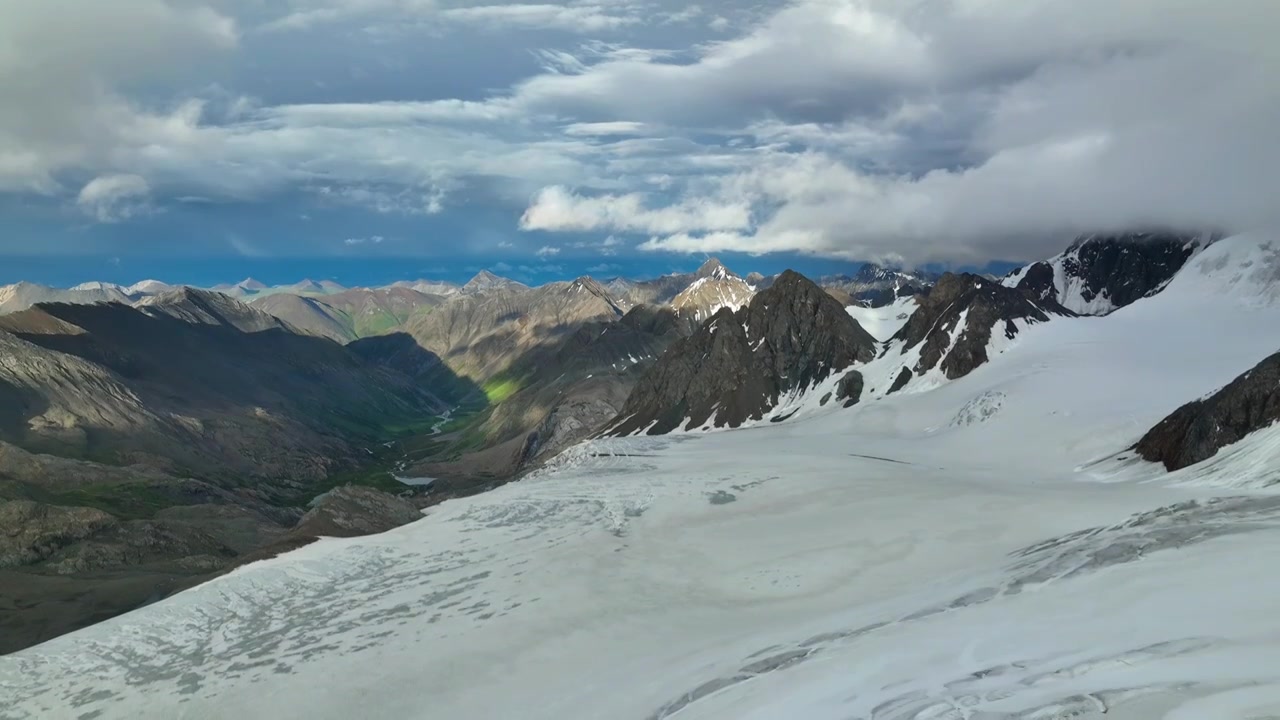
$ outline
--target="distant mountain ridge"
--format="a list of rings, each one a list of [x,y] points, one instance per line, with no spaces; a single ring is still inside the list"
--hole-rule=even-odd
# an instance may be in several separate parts
[[[707,425],[737,427],[750,420],[762,420],[787,392],[807,389],[831,376],[874,357],[877,343],[836,300],[807,278],[787,270],[768,289],[754,296],[748,305],[736,311],[723,307],[689,338],[675,342],[638,383],[609,432],[620,436],[635,433],[660,434]]]
[[[343,288],[327,280],[272,287],[248,280],[213,291],[147,281],[128,287],[96,282],[61,291],[28,284],[0,287],[0,306],[16,307],[43,297],[74,298],[76,303],[43,301],[0,316],[0,517],[23,530],[0,540],[0,565],[73,576],[81,591],[99,580],[80,573],[151,571],[185,577],[220,569],[292,532],[310,500],[327,504],[303,525],[327,533],[349,512],[373,508],[352,527],[381,528],[417,517],[411,504],[362,491],[326,492],[377,457],[379,475],[358,475],[358,482],[395,484],[388,472],[432,481],[415,499],[424,505],[490,488],[553,462],[564,450],[599,434],[691,432],[761,423],[817,420],[840,407],[894,413],[936,388],[950,384],[956,397],[991,379],[1000,359],[1065,328],[1069,335],[1097,320],[1077,316],[1109,313],[1214,273],[1215,293],[1236,280],[1242,302],[1264,302],[1275,290],[1267,247],[1224,264],[1211,240],[1191,235],[1136,234],[1080,237],[1062,253],[997,279],[970,273],[928,274],[865,265],[857,273],[810,280],[796,272],[742,277],[712,258],[695,271],[648,280],[576,278],[532,287],[484,270],[463,285],[408,280],[379,288]],[[1274,355],[1214,393],[1192,401],[1149,431],[1132,451],[1173,471],[1195,464],[1276,422]],[[975,397],[927,432],[947,432],[994,416],[1002,401],[996,391]]]
[[[396,281],[382,286],[348,288],[332,280],[315,280],[307,278],[291,284],[268,285],[251,277],[234,283],[222,283],[202,288],[192,285],[171,284],[155,279],[146,279],[127,286],[97,281],[88,281],[69,288],[58,288],[24,282],[0,287],[0,314],[19,310],[38,302],[65,302],[87,304],[98,302],[133,302],[180,287],[194,287],[216,291],[244,301],[257,301],[280,293],[321,298],[353,290],[385,290],[405,288],[427,295],[446,297],[462,292],[488,291],[503,287],[532,287],[488,270],[481,270],[464,284],[425,279]],[[669,304],[698,280],[706,280],[706,284],[726,286],[724,295],[728,305],[741,304],[747,293],[766,289],[776,277],[752,272],[744,278],[725,267],[717,258],[710,258],[696,271],[685,273],[675,273],[648,279],[615,277],[600,281],[625,309],[640,304]],[[819,284],[830,289],[864,294],[856,299],[865,304],[889,302],[899,287],[920,288],[937,277],[928,273],[885,270],[865,264],[855,275],[833,275],[820,278]],[[701,309],[704,304],[709,308],[715,304],[707,293],[707,302],[682,300],[682,304]],[[754,291],[742,290],[743,283]]]
[[[838,291],[847,295],[851,302],[865,307],[881,307],[893,303],[897,298],[926,293],[940,278],[941,274],[921,270],[909,271],[891,269],[867,262],[854,276],[840,275],[821,276],[817,281],[819,285],[831,291]]]

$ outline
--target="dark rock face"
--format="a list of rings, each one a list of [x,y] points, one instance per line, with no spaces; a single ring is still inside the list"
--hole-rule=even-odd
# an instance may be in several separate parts
[[[1055,278],[1053,266],[1046,262],[1038,262],[1028,267],[1016,287],[1029,297],[1036,300],[1051,301],[1056,302],[1058,295],[1054,282]]]
[[[892,384],[886,394],[892,394],[899,391],[905,387],[913,377],[911,370],[906,367],[902,368]]]
[[[844,401],[844,407],[851,407],[859,402],[864,388],[864,379],[861,373],[856,370],[850,370],[839,382],[836,389],[836,399]]]
[[[1049,321],[1051,315],[1073,315],[1052,300],[1042,300],[1022,291],[976,275],[946,273],[922,301],[918,309],[892,340],[902,342],[902,353],[921,344],[920,358],[914,369],[919,376],[939,365],[949,380],[962,377],[987,361],[987,349],[993,331],[1003,332],[1010,340],[1020,331],[1016,320],[1026,324]],[[901,375],[895,383],[897,388]]]
[[[879,307],[893,303],[897,298],[927,293],[939,276],[925,271],[910,272],[889,269],[867,262],[854,276],[842,275],[825,276],[819,279],[819,284],[838,297],[849,297],[851,303],[871,307]]]
[[[295,534],[320,536],[353,537],[383,532],[421,519],[421,513],[410,501],[371,488],[347,485],[337,488],[316,498],[311,509],[299,522],[294,530]]]
[[[740,425],[746,418],[760,418],[768,406],[773,393],[761,367],[759,372],[744,329],[731,310],[722,309],[691,337],[675,342],[636,386],[619,414],[623,421],[613,430],[618,434],[628,434],[648,427],[649,434],[661,434],[677,429],[688,419],[690,427],[702,426],[714,415],[732,426]]]
[[[816,285],[798,273],[788,271],[783,273],[768,291],[757,296],[745,310],[745,329],[756,353],[775,377],[789,380],[781,385],[784,390],[806,386],[824,379],[833,372],[858,362],[866,362],[874,358],[877,341],[851,318],[841,305]]]
[[[1212,241],[1212,237],[1170,233],[1129,233],[1110,235],[1093,235],[1078,239],[1062,254],[1049,260],[1031,265],[1010,275],[1006,283],[1039,300],[1053,300],[1079,314],[1105,314],[1161,290],[1202,244]]]
[[[1133,449],[1147,461],[1160,462],[1171,472],[1213,457],[1220,449],[1239,441],[1249,434],[1266,427],[1280,420],[1280,352],[1268,357],[1211,396],[1185,404],[1163,420],[1144,435]]]
[[[756,295],[749,305],[735,313],[723,308],[692,335],[673,344],[638,383],[619,415],[620,420],[609,432],[627,434],[646,429],[651,434],[667,433],[680,427],[698,427],[710,421],[719,426],[737,427],[749,419],[761,419],[785,393],[812,386],[839,370],[874,357],[876,341],[847,314],[841,304],[803,276],[788,270],[767,290]]]

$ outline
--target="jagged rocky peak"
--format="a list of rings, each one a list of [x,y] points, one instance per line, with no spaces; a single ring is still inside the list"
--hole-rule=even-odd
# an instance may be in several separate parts
[[[755,297],[746,310],[745,321],[749,338],[763,351],[774,355],[774,368],[792,374],[799,364],[809,365],[797,380],[802,383],[819,373],[813,363],[836,369],[873,359],[877,342],[847,312],[842,305],[815,283],[795,271],[788,270],[780,274],[772,286]]]
[[[962,377],[989,360],[995,346],[1014,339],[1026,325],[1049,321],[1054,315],[1074,315],[1051,299],[1045,299],[975,274],[965,273],[945,273],[919,302],[919,307],[889,342],[891,347],[900,347],[900,354],[908,357],[907,368],[918,377],[938,367],[949,380]],[[902,389],[912,376],[899,371],[894,383],[893,391]],[[913,362],[909,354],[918,352]]]
[[[1034,297],[1054,301],[1080,315],[1104,315],[1162,290],[1190,258],[1217,238],[1210,234],[1163,232],[1133,232],[1117,234],[1096,234],[1079,237],[1062,253],[1052,258],[1017,269],[1003,279],[1003,284],[1020,289]]]
[[[605,296],[609,295],[607,288],[598,281],[588,275],[582,275],[574,279],[570,286],[570,291],[583,291]]]
[[[748,421],[763,419],[785,395],[805,391],[852,365],[873,359],[877,343],[838,303],[812,281],[788,270],[767,290],[754,296],[749,305],[735,312],[723,307],[688,337],[674,343],[641,379],[627,400],[611,433],[628,434],[640,431],[657,434],[707,425],[736,427]]]
[[[699,279],[705,278],[724,279],[730,277],[739,277],[725,266],[724,266],[718,258],[710,258],[701,265],[695,273],[695,277]]]
[[[735,310],[747,304],[755,293],[753,286],[725,267],[718,260],[713,258],[704,263],[698,270],[692,283],[672,299],[671,305],[678,313],[697,322],[702,322],[714,315],[720,310],[725,308]]]
[[[1212,395],[1183,405],[1146,433],[1133,448],[1145,460],[1162,463],[1170,472],[1210,459],[1223,448],[1244,439],[1249,434],[1270,426],[1280,420],[1280,352],[1268,357]]]
[[[622,316],[625,312],[623,303],[603,285],[589,276],[584,275],[577,278],[566,285],[566,293],[570,301],[580,298],[601,302],[606,305],[618,316]]]

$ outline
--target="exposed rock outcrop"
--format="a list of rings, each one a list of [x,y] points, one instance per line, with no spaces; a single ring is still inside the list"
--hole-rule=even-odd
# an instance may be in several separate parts
[[[858,370],[850,370],[838,383],[836,389],[836,399],[844,402],[844,407],[851,407],[859,402],[864,388],[864,378]]]
[[[314,536],[353,537],[383,532],[422,519],[421,511],[408,500],[371,488],[349,485],[336,488],[316,498],[311,504],[311,508],[302,518],[294,530],[294,534]]]
[[[1239,441],[1248,435],[1280,420],[1280,352],[1268,357],[1212,395],[1183,405],[1146,433],[1135,446],[1136,452],[1146,460],[1161,463],[1171,472],[1212,458],[1220,449]]]
[[[910,272],[890,269],[868,262],[855,275],[830,275],[819,279],[818,284],[839,298],[849,297],[849,303],[869,307],[881,307],[892,303],[901,297],[926,293],[938,279],[938,274],[922,271]]]
[[[1104,315],[1161,290],[1195,253],[1214,240],[1214,236],[1160,232],[1089,235],[1079,238],[1063,253],[1045,261],[1034,263],[1011,273],[1002,281],[1006,286],[1016,288],[1039,300],[1053,301],[1075,313],[1083,315]]]
[[[637,384],[610,433],[628,434],[643,430],[652,435],[709,424],[736,427],[749,420],[760,420],[785,394],[809,388],[838,371],[874,357],[876,342],[825,291],[799,274],[788,270],[767,290],[756,295],[748,306],[735,313],[724,307],[690,337],[674,343]]]
[[[987,361],[993,334],[997,333],[1011,341],[1025,325],[1048,321],[1052,315],[1072,315],[1053,300],[1035,299],[1022,291],[976,275],[947,273],[943,275],[891,341],[904,354],[918,347],[920,356],[911,369],[919,376],[939,366],[948,380],[962,377]],[[890,392],[901,389],[903,376],[899,376]]]
[[[60,507],[23,500],[0,502],[0,568],[28,565],[44,560],[59,550],[82,540],[116,523],[116,519],[104,511],[83,507]]]

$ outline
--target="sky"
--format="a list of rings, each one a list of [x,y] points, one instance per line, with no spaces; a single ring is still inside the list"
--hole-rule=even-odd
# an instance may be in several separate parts
[[[1230,232],[1280,226],[1280,143],[1274,138],[1280,123],[1280,4],[1272,0],[718,0],[589,0],[517,3],[435,0],[0,0],[0,280],[215,274],[232,281],[263,268],[300,277],[434,269],[455,278],[475,267],[506,267],[530,280],[609,266],[602,274],[642,274],[693,267],[710,254],[743,258],[746,270],[875,262],[901,266],[977,267],[1047,258],[1081,233],[1157,228]]]

